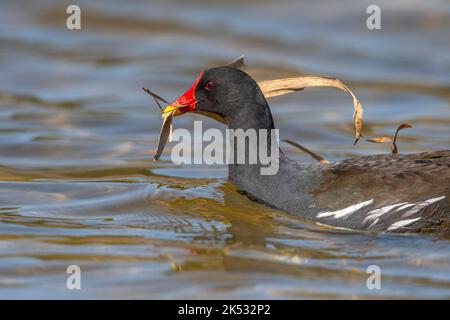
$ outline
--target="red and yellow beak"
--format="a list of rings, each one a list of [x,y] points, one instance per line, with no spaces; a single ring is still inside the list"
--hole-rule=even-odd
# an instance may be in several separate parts
[[[189,90],[188,90],[181,96],[173,102],[166,107],[163,112],[163,117],[169,113],[174,111],[173,116],[177,116],[183,114],[187,112],[191,112],[198,113],[216,120],[222,123],[225,123],[225,119],[221,116],[215,113],[197,110],[196,109],[197,100],[195,96],[195,92],[200,81],[203,76],[203,72],[202,71],[196,80]]]
[[[195,107],[197,103],[197,100],[195,96],[195,92],[198,84],[203,75],[202,71],[194,83],[183,95],[178,98],[164,109],[164,114],[171,112],[175,110],[174,116],[176,116],[190,111],[194,111]]]

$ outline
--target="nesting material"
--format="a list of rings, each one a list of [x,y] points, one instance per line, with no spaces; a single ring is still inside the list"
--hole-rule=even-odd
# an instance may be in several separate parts
[[[412,128],[412,125],[408,123],[403,123],[398,126],[393,138],[387,137],[379,137],[368,139],[364,138],[366,141],[374,143],[391,143],[391,154],[398,154],[398,148],[396,142],[399,132],[400,131],[407,128]]]
[[[396,140],[399,132],[400,131],[407,128],[412,128],[412,125],[408,123],[403,123],[405,124],[402,124],[398,127],[394,136],[393,141],[391,145],[391,153],[394,154],[398,154],[398,149],[396,144]]]
[[[153,161],[157,161],[160,157],[163,151],[166,144],[167,140],[172,141],[172,133],[173,127],[172,123],[174,114],[176,110],[172,110],[171,112],[165,113],[162,114],[163,122],[160,132],[160,133],[157,150],[155,155],[154,156]]]
[[[299,77],[287,78],[262,81],[258,83],[258,84],[263,93],[266,98],[282,95],[302,90],[309,87],[333,87],[341,90],[351,95],[353,101],[354,111],[353,115],[355,131],[355,136],[354,145],[358,142],[361,137],[363,117],[363,109],[361,104],[351,90],[338,79],[330,77],[314,76],[303,76]]]
[[[171,111],[166,113],[164,113],[163,109],[159,101],[169,104],[169,102],[157,94],[148,89],[144,87],[142,90],[153,97],[160,110],[162,115],[163,121],[160,132],[157,150],[154,156],[153,161],[157,161],[160,157],[162,153],[167,142],[167,140],[172,141],[173,119],[174,114],[176,110]]]
[[[363,113],[363,108],[356,96],[350,89],[337,78],[322,76],[301,76],[294,77],[260,81],[258,84],[266,99],[273,97],[303,90],[312,87],[334,87],[347,93],[352,97],[354,113],[353,114],[354,130],[355,134],[354,145],[362,138],[368,142],[379,143],[391,142],[391,151],[393,155],[398,153],[396,142],[399,130],[413,127],[409,124],[405,123],[399,126],[393,138],[385,137],[367,138],[362,135]],[[173,124],[172,123],[176,109],[165,113],[159,101],[163,102],[168,105],[169,102],[157,94],[146,88],[142,88],[145,92],[153,97],[157,104],[162,114],[163,122],[161,127],[157,150],[154,156],[154,161],[159,159],[165,147],[167,140],[171,141]],[[298,148],[312,156],[313,158],[322,163],[329,163],[326,159],[295,142],[288,140],[286,142]],[[239,68],[245,66],[243,55],[226,65]]]
[[[308,154],[314,159],[318,161],[323,164],[327,164],[330,163],[330,162],[320,155],[316,153],[301,145],[300,144],[288,139],[284,140],[283,141],[295,147]]]

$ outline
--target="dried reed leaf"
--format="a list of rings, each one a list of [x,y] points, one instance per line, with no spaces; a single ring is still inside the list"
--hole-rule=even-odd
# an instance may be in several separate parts
[[[391,145],[391,153],[394,154],[398,154],[398,149],[396,144],[396,140],[399,132],[400,131],[407,128],[412,128],[412,125],[408,123],[403,123],[398,127],[394,136],[393,141]]]
[[[374,143],[383,143],[392,142],[392,139],[388,137],[377,137],[368,139],[364,137],[363,137],[365,140],[366,141]]]
[[[163,151],[166,144],[167,140],[171,141],[172,129],[172,123],[174,114],[176,110],[172,110],[171,112],[165,113],[162,115],[163,121],[160,132],[157,150],[155,155],[154,156],[153,161],[155,161],[159,159]]]
[[[172,134],[172,130],[173,126],[172,127],[173,117],[176,110],[166,113],[164,113],[163,109],[158,100],[159,100],[169,105],[169,102],[157,94],[151,91],[147,88],[143,87],[144,92],[145,92],[153,97],[160,110],[162,115],[163,121],[160,132],[157,150],[154,156],[153,161],[155,161],[159,159],[163,151],[166,144],[167,140],[171,141]]]
[[[144,87],[143,86],[143,91],[152,96],[154,99],[157,105],[161,112],[162,115],[163,113],[163,109],[161,105],[158,100],[159,100],[167,104],[170,104],[167,101],[155,93],[149,90],[148,88]]]
[[[391,153],[394,154],[398,154],[398,149],[396,144],[396,140],[399,132],[400,131],[407,128],[412,128],[412,125],[408,123],[404,123],[400,125],[399,125],[393,137],[394,138],[384,137],[379,137],[368,139],[362,136],[363,139],[369,142],[376,143],[386,143],[391,142]]]
[[[363,114],[363,109],[361,104],[352,91],[339,80],[335,78],[316,76],[309,76],[305,77],[300,77],[279,79],[262,81],[258,83],[265,97],[268,98],[293,92],[302,90],[309,87],[332,87],[337,88],[351,95],[353,100],[354,110],[353,114],[355,130],[355,138],[354,145],[358,142],[361,137]],[[164,114],[162,111],[163,122],[160,133],[157,151],[153,160],[158,160],[163,150],[168,139],[171,140],[172,124],[173,118],[175,111]],[[315,159],[323,163],[329,163],[326,159],[302,146],[290,140],[284,140],[288,143],[311,155]],[[227,65],[238,68],[244,66],[244,56],[242,55]],[[145,88],[142,89],[154,98],[161,110],[162,108],[158,101],[159,100],[169,104],[165,99]],[[373,142],[380,140],[379,142],[384,142],[385,137],[380,138],[375,138]]]
[[[300,76],[302,77],[287,78],[262,81],[258,83],[265,97],[268,98],[302,90],[309,87],[332,87],[337,88],[351,95],[353,100],[354,112],[353,116],[355,129],[355,138],[354,145],[358,142],[361,137],[363,114],[363,109],[361,104],[352,91],[339,80],[331,77],[313,76]]]
[[[167,104],[169,104],[169,102],[157,94],[149,90],[148,88],[144,87],[143,86],[143,91],[152,96],[155,100],[159,100]]]
[[[226,65],[228,66],[237,68],[241,68],[245,66],[245,60],[244,62],[245,55],[242,55],[240,56],[228,64]]]
[[[323,164],[325,164],[330,163],[330,162],[318,154],[297,143],[291,140],[285,139],[287,140],[282,140],[285,142],[295,147],[308,154],[313,158]]]

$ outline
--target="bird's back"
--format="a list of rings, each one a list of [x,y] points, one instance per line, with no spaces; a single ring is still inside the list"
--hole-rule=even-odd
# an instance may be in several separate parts
[[[311,217],[325,224],[342,227],[361,230],[408,232],[433,231],[442,231],[446,232],[450,230],[450,150],[406,155],[377,155],[344,160],[323,166],[321,182],[309,192],[314,200],[316,209]]]

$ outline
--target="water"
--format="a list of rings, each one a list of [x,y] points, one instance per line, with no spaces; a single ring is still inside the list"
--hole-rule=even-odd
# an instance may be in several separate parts
[[[247,57],[247,71],[259,80],[302,74],[335,75],[353,89],[365,106],[365,131],[366,135],[392,135],[399,123],[410,122],[415,128],[400,132],[399,149],[404,153],[449,148],[450,124],[450,5],[446,0],[379,2],[382,9],[382,31],[369,31],[365,26],[367,1],[314,2],[280,1],[153,1],[78,1],[82,10],[82,31],[68,31],[65,27],[65,5],[56,1],[10,1],[1,1],[0,12],[0,298],[432,298],[450,298],[450,243],[445,236],[369,234],[328,229],[254,202],[239,194],[226,179],[226,167],[174,166],[170,161],[168,147],[159,163],[150,161],[156,146],[161,118],[152,100],[140,90],[144,85],[172,100],[190,85],[200,70],[225,63],[244,53]],[[389,146],[363,143],[352,147],[352,107],[350,97],[332,89],[311,90],[272,99],[270,103],[282,138],[292,139],[333,160],[356,156],[389,152]],[[82,290],[66,290],[67,266],[78,265],[82,271]],[[382,290],[367,290],[368,265],[379,265],[382,273]],[[175,118],[175,127],[191,128],[195,115]],[[314,161],[285,144],[282,148],[294,159]],[[223,127],[207,119],[205,126]]]

